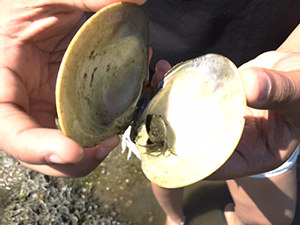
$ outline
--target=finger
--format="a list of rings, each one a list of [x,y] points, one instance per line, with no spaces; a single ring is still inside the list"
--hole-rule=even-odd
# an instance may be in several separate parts
[[[19,160],[32,164],[57,163],[74,163],[80,161],[83,156],[83,148],[75,142],[63,135],[62,132],[54,129],[41,128],[39,124],[25,113],[23,110],[9,103],[2,103],[0,106],[0,148]]]
[[[248,68],[241,71],[243,81],[247,98],[248,105],[251,107],[261,109],[268,109],[283,113],[288,116],[299,115],[300,109],[300,92],[297,90],[300,90],[300,71],[281,72],[279,71],[271,70],[260,68]]]
[[[56,4],[61,4],[70,6],[75,7],[83,11],[93,11],[95,12],[108,5],[118,2],[120,2],[121,0],[75,0],[71,1],[67,0],[50,0],[46,1],[38,0],[40,1],[35,0],[31,0],[32,3],[35,4],[41,4],[45,5]],[[133,3],[139,5],[143,4],[147,1],[145,0],[123,0],[121,1],[124,2]],[[28,4],[28,1],[26,1],[26,4]]]
[[[88,148],[84,149],[84,156],[80,162],[73,164],[58,164],[42,165],[38,165],[30,164],[22,162],[21,163],[28,168],[32,169],[51,176],[68,177],[80,177],[85,176],[92,172],[109,154],[119,143],[120,139],[118,135],[115,135],[102,142],[97,146],[92,148]]]
[[[0,148],[4,150],[22,162],[30,164],[50,164],[54,163],[58,164],[75,163],[81,161],[85,155],[82,147],[74,141],[64,136],[60,130],[42,128],[30,117],[21,110],[8,104],[0,104],[0,119],[1,123],[0,132],[2,134],[0,137]],[[118,143],[114,137],[105,141],[99,145],[97,155],[93,155],[98,161],[102,161],[109,151],[111,151]]]
[[[155,69],[157,71],[166,73],[167,71],[171,69],[171,66],[169,62],[165,60],[161,60],[157,62]]]
[[[155,70],[156,70],[155,74],[153,75],[152,84],[154,86],[161,80],[162,80],[167,71],[169,71],[171,68],[171,66],[168,61],[164,60],[161,60],[157,62]]]
[[[257,168],[250,168],[245,160],[242,155],[234,153],[220,168],[206,178],[206,180],[226,180],[243,177],[251,175],[252,174],[248,174],[249,170],[254,170]]]

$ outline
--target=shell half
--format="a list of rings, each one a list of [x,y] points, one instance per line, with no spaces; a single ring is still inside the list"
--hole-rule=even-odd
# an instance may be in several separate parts
[[[234,64],[229,60],[222,56],[213,54],[209,54],[204,56],[182,63],[174,67],[165,77],[165,82],[163,87],[151,101],[146,113],[148,115],[159,117],[165,123],[165,127],[159,123],[153,125],[159,128],[153,131],[158,135],[164,136],[165,142],[158,142],[158,145],[149,141],[151,127],[147,126],[147,122],[143,123],[139,128],[138,135],[136,138],[136,143],[139,149],[142,160],[142,168],[146,176],[153,182],[160,186],[168,188],[176,188],[188,185],[196,182],[208,176],[222,166],[231,155],[239,142],[244,126],[244,115],[246,107],[246,103],[245,94],[240,76]],[[166,130],[165,132],[159,132],[160,127]]]
[[[149,30],[148,17],[144,11],[136,5],[124,3],[117,3],[104,8],[91,17],[80,29],[74,37],[67,50],[62,61],[57,80],[56,91],[56,100],[59,125],[64,134],[79,143],[85,147],[92,147],[97,145],[101,141],[116,133],[121,133],[127,128],[131,121],[134,110],[142,90],[143,85],[148,76],[149,38]]]

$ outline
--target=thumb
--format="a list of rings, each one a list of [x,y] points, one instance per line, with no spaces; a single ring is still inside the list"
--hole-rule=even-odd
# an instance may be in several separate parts
[[[0,148],[19,160],[29,164],[75,163],[80,161],[84,155],[83,148],[72,140],[64,136],[61,131],[53,129],[43,128],[31,117],[15,105],[7,103],[0,103],[0,125],[1,123],[0,132]],[[46,119],[50,120],[51,116],[44,115]]]
[[[247,68],[243,70],[242,69],[241,73],[245,89],[247,100],[248,106],[259,109],[269,109],[280,113],[287,116],[295,116],[299,114],[300,110],[300,89],[300,71],[293,71],[285,72],[260,68]]]

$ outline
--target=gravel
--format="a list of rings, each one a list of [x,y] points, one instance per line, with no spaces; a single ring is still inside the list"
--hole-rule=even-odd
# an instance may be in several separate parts
[[[26,224],[77,225],[75,224],[89,225],[118,225],[141,224],[156,224],[154,217],[160,213],[155,212],[158,208],[152,194],[149,182],[143,175],[140,169],[140,162],[127,161],[125,155],[117,153],[109,159],[98,167],[96,171],[85,177],[80,179],[62,178],[51,177],[25,168],[13,158],[0,150],[0,224],[21,225]],[[148,198],[147,203],[141,197]]]

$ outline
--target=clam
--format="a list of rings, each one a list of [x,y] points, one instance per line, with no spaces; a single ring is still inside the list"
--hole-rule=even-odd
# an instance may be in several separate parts
[[[86,22],[74,37],[64,56],[59,72],[56,89],[56,95],[58,120],[63,133],[85,147],[92,147],[113,134],[122,134],[129,125],[131,125],[130,139],[135,143],[140,153],[143,172],[150,180],[160,186],[168,188],[175,188],[189,185],[207,177],[223,165],[233,152],[239,142],[244,126],[244,114],[246,106],[245,94],[240,76],[235,66],[230,60],[223,56],[215,54],[209,54],[179,64],[173,67],[156,87],[148,86],[149,25],[146,13],[137,5],[126,3],[116,3],[99,11]]]

